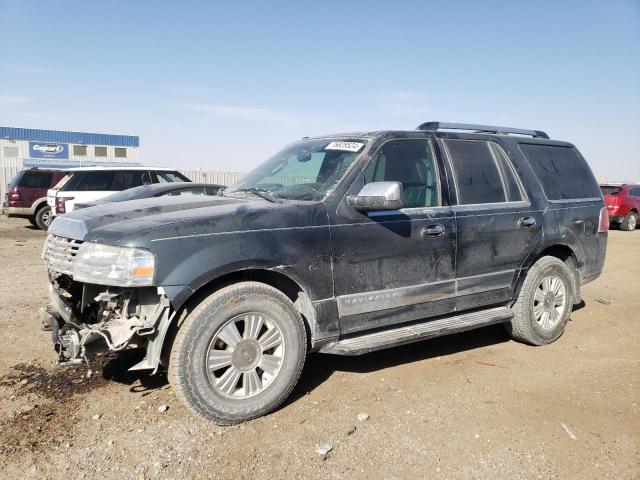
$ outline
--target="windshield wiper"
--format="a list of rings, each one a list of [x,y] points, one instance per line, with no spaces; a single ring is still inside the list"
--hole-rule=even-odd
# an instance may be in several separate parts
[[[238,188],[233,190],[227,193],[231,193],[240,191],[244,191],[252,193],[255,195],[273,203],[282,203],[274,194],[267,190],[254,187],[247,187],[245,188]]]

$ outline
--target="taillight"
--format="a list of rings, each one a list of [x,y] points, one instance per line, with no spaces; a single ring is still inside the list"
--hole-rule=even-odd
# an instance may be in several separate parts
[[[602,207],[600,211],[599,218],[599,224],[598,231],[599,233],[603,232],[607,232],[609,229],[609,215],[606,207]]]
[[[11,193],[10,197],[11,201],[18,201],[22,200],[22,197],[20,192],[17,187],[13,187],[15,188],[11,191]]]
[[[75,197],[56,197],[56,214],[65,214],[66,212],[65,202],[71,200]]]

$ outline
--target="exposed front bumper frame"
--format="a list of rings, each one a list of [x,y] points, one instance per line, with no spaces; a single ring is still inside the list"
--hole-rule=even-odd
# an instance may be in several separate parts
[[[175,313],[171,308],[169,300],[159,288],[158,303],[150,306],[152,310],[150,314],[143,319],[133,316],[128,318],[117,318],[100,325],[88,325],[78,324],[78,316],[71,306],[59,295],[54,286],[50,284],[49,294],[51,306],[42,313],[47,316],[51,325],[53,346],[59,355],[58,365],[63,366],[78,364],[87,361],[87,357],[93,354],[109,351],[118,351],[130,347],[129,343],[135,338],[141,338],[145,339],[144,345],[135,344],[131,347],[143,346],[146,350],[146,354],[143,360],[128,370],[141,370],[150,369],[156,372],[161,362],[162,349],[165,337]],[[115,338],[123,338],[124,342],[115,344],[111,341]],[[47,311],[54,313],[51,316]]]

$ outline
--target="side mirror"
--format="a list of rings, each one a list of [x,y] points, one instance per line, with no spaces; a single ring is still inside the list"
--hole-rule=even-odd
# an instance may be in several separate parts
[[[142,181],[143,185],[151,185],[152,183],[151,178],[149,173],[143,173],[142,176]]]
[[[403,188],[401,182],[374,182],[365,185],[356,196],[349,196],[347,200],[350,206],[356,210],[363,212],[371,211],[390,210],[396,210],[402,208]]]

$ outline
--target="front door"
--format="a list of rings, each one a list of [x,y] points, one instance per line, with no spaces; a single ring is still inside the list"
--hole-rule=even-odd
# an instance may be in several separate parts
[[[398,210],[363,213],[355,211],[343,200],[331,221],[334,273],[334,287],[342,334],[398,323],[450,312],[455,308],[455,264],[456,226],[452,208],[443,205],[438,164],[430,141],[425,138],[392,140],[383,144],[352,189],[354,195],[364,183],[380,181],[400,181],[404,186],[403,208]]]

